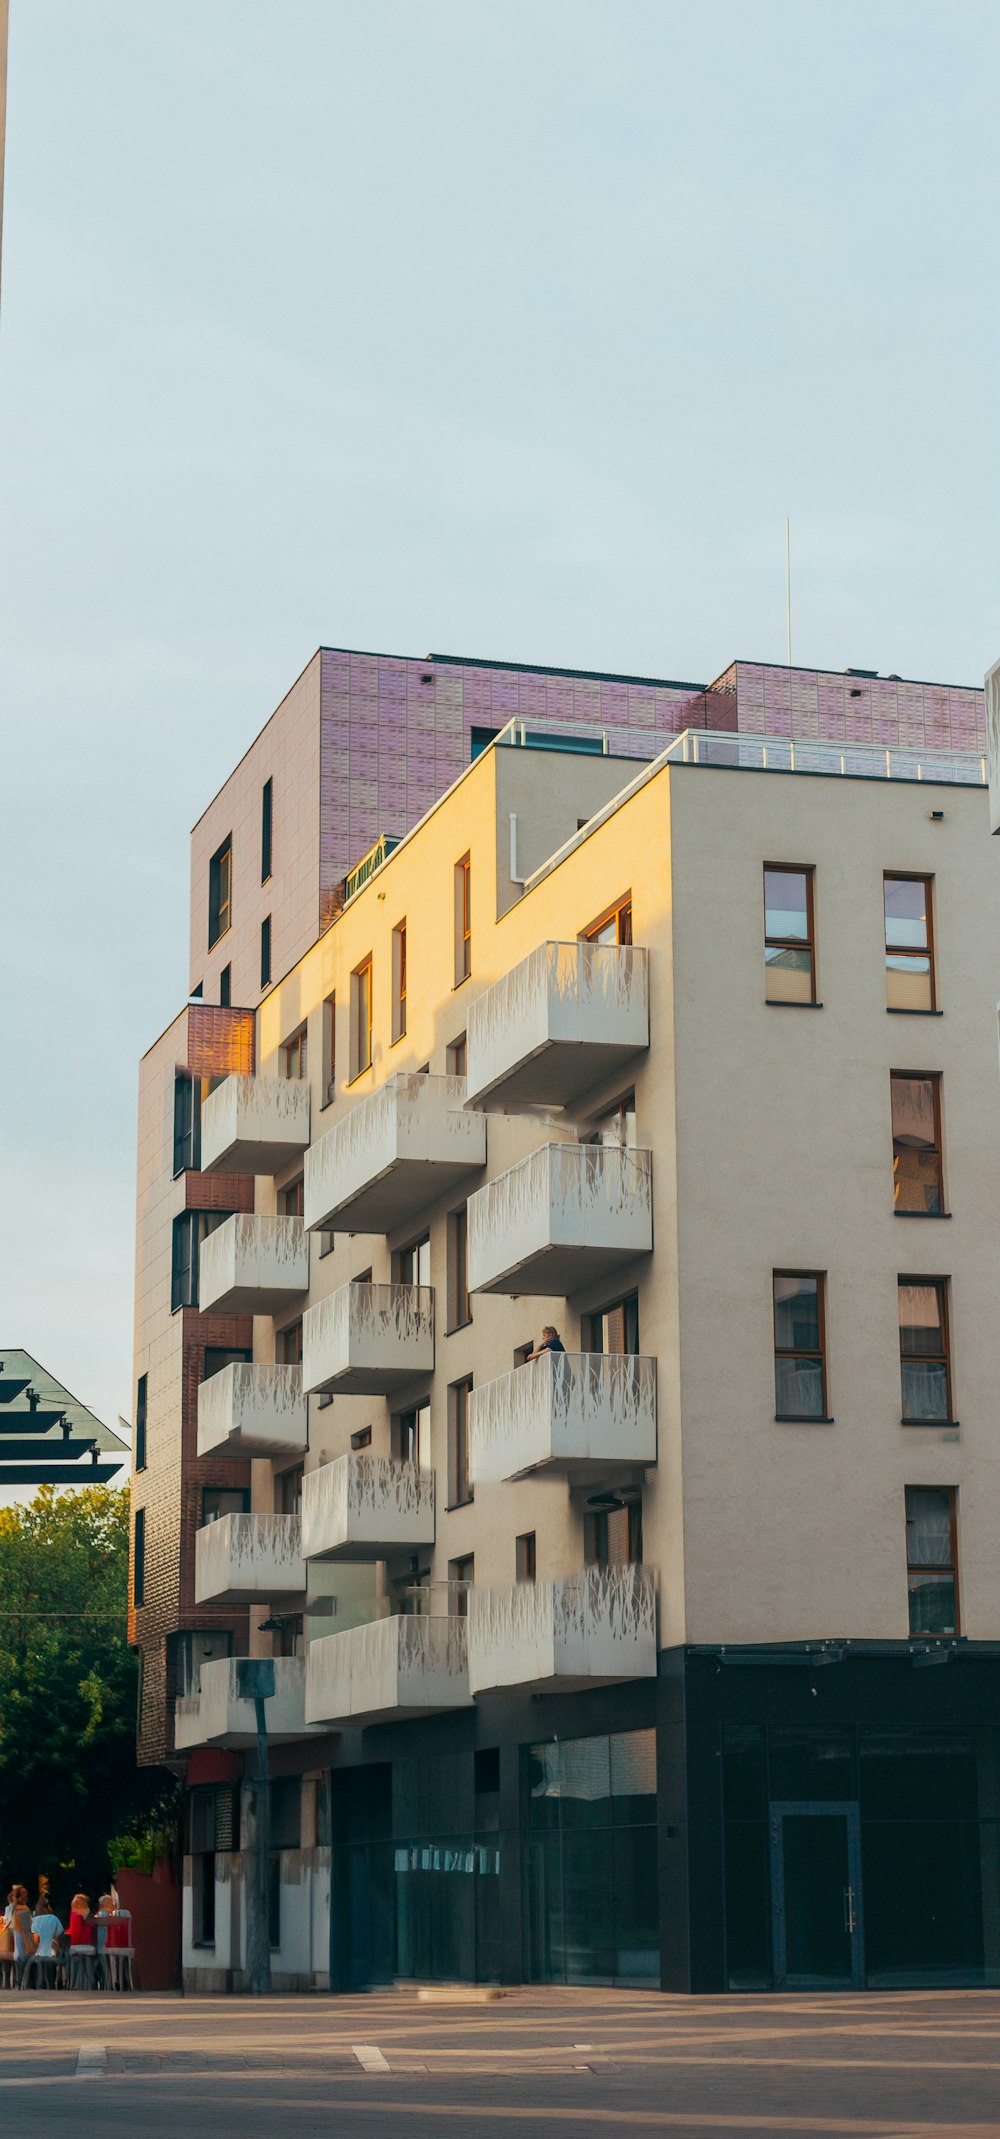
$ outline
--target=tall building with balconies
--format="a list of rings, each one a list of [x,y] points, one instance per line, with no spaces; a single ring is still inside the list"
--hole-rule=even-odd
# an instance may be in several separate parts
[[[281,735],[241,767],[195,834],[193,934],[204,989],[148,1059],[137,1352],[145,1435],[137,1455],[133,1627],[144,1656],[143,1753],[182,1765],[188,1790],[185,1970],[193,1987],[238,1986],[243,1966],[240,1789],[254,1727],[235,1661],[272,1655],[272,1939],[277,1982],[345,1988],[406,1977],[605,1982],[706,1990],[998,1981],[1000,1607],[991,1548],[1000,1512],[987,1329],[992,1298],[997,884],[987,818],[982,693],[871,677],[735,667],[708,690],[597,678],[575,679],[435,661],[410,665],[414,700],[463,674],[462,759],[415,821],[359,822],[369,853],[317,843],[304,785],[283,824],[306,824],[300,866],[281,842]],[[280,936],[287,964],[254,964]]]

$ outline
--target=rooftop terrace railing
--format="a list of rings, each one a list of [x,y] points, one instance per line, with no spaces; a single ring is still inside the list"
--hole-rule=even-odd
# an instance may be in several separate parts
[[[761,771],[984,786],[988,783],[986,759],[975,752],[926,750],[904,747],[718,731],[686,729],[663,751],[663,759],[669,762]]]

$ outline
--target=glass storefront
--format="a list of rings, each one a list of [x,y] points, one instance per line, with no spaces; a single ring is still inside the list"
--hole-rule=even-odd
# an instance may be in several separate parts
[[[575,1983],[602,1982],[646,1986],[659,1981],[655,1731],[646,1730],[567,1741],[551,1741],[524,1748],[525,1831],[523,1835],[523,1871],[527,1969],[530,1980]]]
[[[872,1989],[970,1987],[1000,1983],[1000,1732],[991,1729],[942,1731],[795,1730],[727,1725],[723,1738],[727,1971],[730,1990],[766,1989],[777,1980],[789,1981],[787,1956],[794,1954],[803,1980],[819,1972],[834,1935],[850,1925],[863,1981]],[[829,1883],[829,1926],[816,1899],[824,1890],[818,1857],[839,1821],[847,1844],[856,1830],[860,1852],[843,1856],[846,1869]],[[800,1891],[812,1897],[812,1915],[796,1919],[793,1900]]]

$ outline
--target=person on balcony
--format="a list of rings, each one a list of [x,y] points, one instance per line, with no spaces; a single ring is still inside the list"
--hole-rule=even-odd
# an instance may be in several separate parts
[[[537,1348],[526,1356],[524,1364],[540,1357],[547,1352],[564,1353],[565,1348],[556,1329],[550,1325],[543,1326],[541,1341]]]

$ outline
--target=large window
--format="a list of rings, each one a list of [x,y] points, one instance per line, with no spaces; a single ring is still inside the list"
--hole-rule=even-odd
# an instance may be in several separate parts
[[[274,1479],[274,1510],[278,1513],[297,1517],[301,1515],[301,1507],[304,1466],[300,1464],[276,1475]]]
[[[947,1279],[899,1278],[898,1289],[899,1335],[901,1370],[902,1421],[908,1424],[936,1424],[951,1419],[951,1387]]]
[[[286,1325],[276,1333],[276,1357],[279,1364],[301,1367],[303,1354],[303,1323],[300,1317]]]
[[[474,1496],[469,1477],[468,1407],[472,1380],[470,1376],[449,1387],[449,1440],[448,1489],[450,1506],[462,1505],[472,1500]]]
[[[174,1094],[173,1154],[173,1173],[175,1177],[185,1170],[200,1170],[200,1138],[201,1082],[186,1071],[179,1070],[175,1073]]]
[[[394,1252],[392,1258],[393,1283],[410,1286],[430,1286],[430,1233],[425,1233],[405,1247]]]
[[[816,1002],[813,868],[804,866],[764,865],[765,995],[767,1002],[811,1004]]]
[[[931,889],[931,879],[889,873],[884,878],[885,948],[887,1007],[891,1010],[929,1013],[936,1007]]]
[[[207,1486],[202,1489],[202,1526],[210,1525],[228,1515],[248,1513],[250,1506],[249,1488]]]
[[[471,878],[471,856],[467,854],[455,866],[454,876],[455,892],[455,984],[458,985],[471,974],[472,961]]]
[[[651,1729],[590,1738],[550,1740],[524,1748],[526,1815],[524,1842],[528,1975],[534,1981],[626,1983],[654,1986],[659,1976],[656,1763],[655,1731]]]
[[[905,1492],[909,1623],[911,1634],[954,1635],[959,1631],[956,1497],[955,1489],[946,1487],[907,1487]]]
[[[777,1419],[807,1421],[826,1417],[824,1279],[820,1273],[774,1272],[773,1281],[775,1409]]]
[[[447,1330],[451,1332],[466,1325],[471,1320],[471,1301],[468,1282],[468,1229],[467,1206],[463,1204],[459,1209],[449,1214],[447,1220]]]
[[[304,1216],[304,1175],[298,1175],[277,1192],[278,1215],[301,1218]]]
[[[232,839],[230,834],[211,857],[209,868],[209,911],[208,948],[212,949],[215,944],[228,930],[231,924],[232,874]]]
[[[303,1081],[307,1073],[307,1027],[304,1023],[282,1046],[282,1072],[285,1078],[295,1081]]]
[[[584,1516],[584,1560],[586,1566],[603,1566],[641,1565],[643,1558],[643,1534],[641,1498],[637,1492],[627,1498],[610,1491],[592,1497],[607,1504],[602,1506],[588,1506]]]
[[[451,1559],[448,1563],[449,1593],[449,1610],[455,1617],[468,1617],[468,1598],[474,1583],[474,1554]]]
[[[352,1010],[352,1077],[358,1077],[372,1066],[373,1007],[372,960],[370,955],[354,971],[351,982]]]
[[[429,1404],[424,1403],[394,1416],[392,1423],[392,1452],[395,1460],[416,1465],[425,1469],[430,1468],[431,1448],[431,1417]]]
[[[198,1278],[200,1245],[211,1225],[211,1220],[219,1221],[217,1215],[195,1210],[186,1210],[174,1216],[172,1233],[171,1312],[184,1307],[198,1307]]]
[[[639,1355],[639,1325],[638,1294],[633,1291],[619,1300],[582,1318],[581,1331],[582,1349],[587,1352]]]
[[[938,1073],[908,1074],[893,1072],[890,1079],[893,1152],[894,1203],[897,1213],[942,1216],[944,1209],[941,1126],[941,1079]]]

